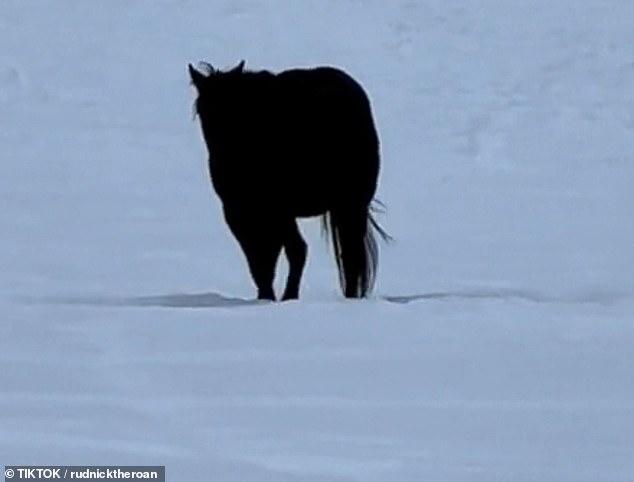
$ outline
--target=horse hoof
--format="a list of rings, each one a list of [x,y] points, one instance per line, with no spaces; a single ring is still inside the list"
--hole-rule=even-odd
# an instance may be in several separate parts
[[[257,299],[263,301],[272,301],[272,302],[276,301],[276,298],[274,294],[270,294],[269,293],[265,294],[258,294]]]

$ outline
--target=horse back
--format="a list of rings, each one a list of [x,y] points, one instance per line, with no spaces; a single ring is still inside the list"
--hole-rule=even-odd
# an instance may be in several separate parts
[[[347,73],[334,67],[317,67],[310,69],[292,69],[284,71],[277,75],[275,93],[272,97],[276,99],[274,108],[276,133],[286,136],[286,145],[295,147],[299,144],[310,146],[315,154],[321,155],[320,148],[329,149],[335,144],[343,147],[349,143],[358,147],[360,143],[373,145],[378,142],[368,96],[361,85]]]

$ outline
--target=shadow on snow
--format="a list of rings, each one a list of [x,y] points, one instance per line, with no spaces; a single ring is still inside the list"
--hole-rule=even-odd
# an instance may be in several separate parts
[[[119,307],[194,308],[227,308],[263,305],[273,303],[269,301],[226,296],[219,293],[208,292],[204,293],[179,293],[148,296],[125,297],[121,296],[93,296],[89,295],[37,297],[31,296],[14,297],[14,301],[31,304],[81,305],[88,306]],[[509,289],[476,289],[472,290],[441,291],[406,295],[382,295],[374,299],[400,304],[429,301],[463,301],[467,300],[494,301],[518,301],[539,304],[585,304],[610,305],[620,301],[631,300],[632,296],[624,293],[610,292],[601,292],[585,293],[572,296],[555,296],[544,293]]]
[[[153,307],[176,308],[205,308],[251,306],[268,303],[264,301],[225,296],[218,293],[203,293],[188,294],[184,293],[149,296],[126,297],[104,296],[71,296],[49,297],[22,297],[18,300],[30,304],[82,305],[89,306],[120,307]]]

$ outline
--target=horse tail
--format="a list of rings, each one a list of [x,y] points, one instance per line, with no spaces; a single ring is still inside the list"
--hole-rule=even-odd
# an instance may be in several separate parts
[[[372,213],[377,210],[374,204],[361,209],[346,208],[341,210],[335,209],[328,212],[322,219],[322,226],[325,233],[330,235],[340,283],[341,289],[346,298],[366,298],[373,290],[375,283],[379,257],[378,245],[375,234],[379,235],[384,241],[388,242],[392,240],[391,236],[379,225]]]

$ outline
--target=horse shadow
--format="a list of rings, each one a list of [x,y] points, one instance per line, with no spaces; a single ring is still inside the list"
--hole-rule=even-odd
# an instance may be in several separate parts
[[[234,297],[215,292],[204,292],[200,293],[178,293],[143,296],[92,296],[88,295],[36,297],[31,296],[13,297],[14,301],[29,304],[43,304],[106,307],[201,309],[250,307],[275,303],[268,300]],[[551,296],[545,293],[508,289],[477,289],[471,290],[441,291],[402,295],[379,295],[375,299],[391,303],[402,304],[430,301],[515,301],[542,304],[592,304],[607,305],[634,298],[631,294],[619,293],[600,293],[572,296]]]
[[[245,307],[271,303],[265,300],[249,299],[228,296],[213,292],[205,292],[203,293],[180,293],[145,296],[126,297],[122,296],[66,296],[37,298],[33,297],[21,297],[17,301],[30,304],[44,304],[111,307],[168,308],[188,308],[192,309],[203,308],[222,308]]]

